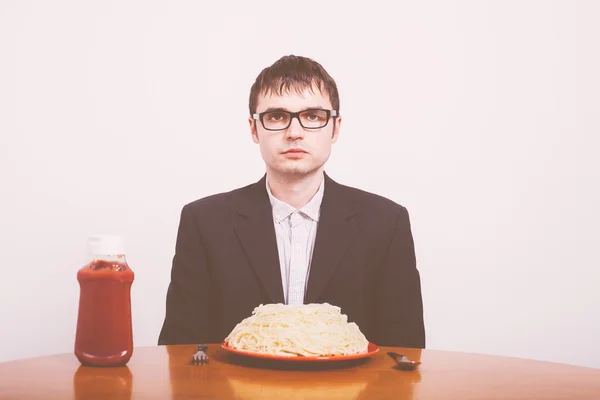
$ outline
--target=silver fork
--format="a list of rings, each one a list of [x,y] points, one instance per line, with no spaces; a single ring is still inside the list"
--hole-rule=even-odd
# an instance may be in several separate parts
[[[397,362],[397,367],[401,369],[412,370],[416,368],[418,368],[416,367],[422,363],[419,361],[413,361],[409,359],[405,356],[401,354],[399,354],[395,352],[390,351],[390,352],[386,353]]]
[[[197,351],[193,356],[191,362],[190,360],[190,364],[195,365],[204,364],[209,362],[209,358],[205,352],[206,349],[207,351],[208,346],[202,344],[197,346]]]

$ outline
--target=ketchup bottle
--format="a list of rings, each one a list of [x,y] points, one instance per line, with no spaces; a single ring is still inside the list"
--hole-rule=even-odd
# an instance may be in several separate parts
[[[120,236],[99,235],[88,238],[89,262],[78,271],[77,276],[80,288],[80,295],[74,352],[79,361],[85,366],[103,366],[108,367],[125,365],[131,357],[133,352],[133,343],[131,309],[130,291],[135,275],[126,262],[124,241]]]

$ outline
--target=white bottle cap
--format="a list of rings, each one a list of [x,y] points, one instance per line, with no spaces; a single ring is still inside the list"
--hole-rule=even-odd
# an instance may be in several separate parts
[[[116,235],[95,235],[88,238],[88,252],[93,255],[125,255],[125,246],[123,237]]]

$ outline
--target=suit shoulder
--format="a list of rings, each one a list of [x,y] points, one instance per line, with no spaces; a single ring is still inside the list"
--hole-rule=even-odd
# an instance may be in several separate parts
[[[360,206],[361,210],[372,211],[380,214],[393,215],[397,215],[400,213],[407,213],[406,207],[388,198],[381,195],[354,187],[340,184],[341,189],[345,192],[346,197],[352,199]]]
[[[233,197],[248,190],[253,185],[251,184],[245,186],[233,189],[229,191],[217,193],[200,198],[184,205],[183,210],[189,210],[194,214],[202,214],[219,212],[219,210],[228,210],[231,206],[231,202]]]

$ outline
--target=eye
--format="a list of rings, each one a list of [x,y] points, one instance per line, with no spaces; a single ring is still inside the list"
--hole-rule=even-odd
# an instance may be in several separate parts
[[[327,118],[327,114],[325,111],[319,110],[309,110],[302,114],[302,118],[306,121],[311,122],[322,122],[326,120]]]
[[[279,121],[286,120],[287,118],[287,114],[280,112],[274,112],[266,114],[266,119],[270,121],[278,122]]]

